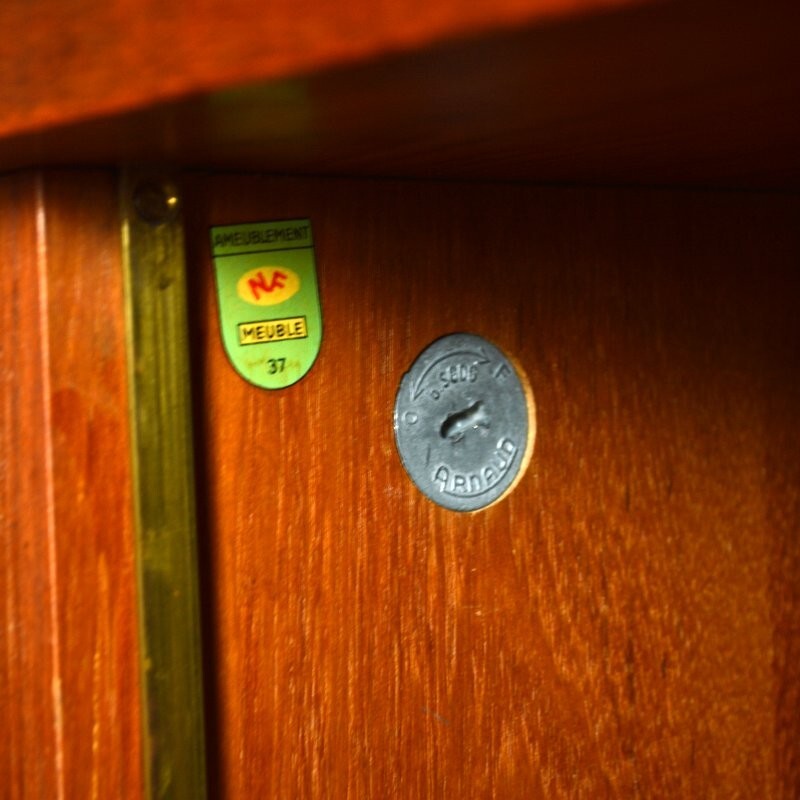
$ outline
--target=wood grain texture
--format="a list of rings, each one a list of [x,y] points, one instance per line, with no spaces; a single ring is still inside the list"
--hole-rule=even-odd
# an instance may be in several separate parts
[[[188,188],[189,252],[196,331],[201,501],[216,755],[213,787],[219,797],[575,798],[580,797],[795,797],[800,789],[798,468],[800,332],[795,308],[800,237],[796,196],[538,189],[507,186],[198,176]],[[520,359],[537,395],[538,437],[531,468],[511,497],[483,513],[462,517],[421,498],[402,470],[392,438],[392,401],[402,373],[430,340],[457,329],[483,334]],[[302,216],[312,218],[320,275],[325,334],[320,359],[304,381],[282,392],[260,392],[236,376],[221,349],[208,243],[208,225]]]
[[[3,272],[7,287],[2,308],[2,436],[0,454],[3,499],[2,550],[2,706],[6,727],[0,772],[4,798],[137,797],[141,792],[135,599],[121,266],[115,180],[108,172],[12,176],[2,180]]]
[[[60,760],[62,739],[57,691],[59,671],[58,636],[50,571],[52,552],[48,462],[49,439],[45,397],[41,299],[39,293],[37,217],[38,197],[36,182],[29,176],[0,179],[0,244],[3,256],[2,270],[6,289],[0,312],[0,535],[3,543],[0,547],[0,706],[3,716],[4,744],[0,751],[0,784],[6,797],[59,797],[62,775]]]
[[[192,56],[174,67],[156,62],[158,81],[144,98],[127,100],[129,113],[101,113],[100,107],[71,126],[58,117],[25,134],[9,126],[0,142],[0,167],[46,163],[69,164],[163,161],[191,166],[257,169],[282,173],[465,178],[608,184],[797,187],[800,183],[800,49],[800,7],[792,0],[732,4],[724,0],[678,0],[628,3],[608,8],[582,4],[563,14],[523,16],[523,1],[513,24],[494,25],[515,3],[458,3],[459,25],[449,16],[456,7],[445,0],[427,4],[418,16],[410,15],[411,0],[374,10],[362,25],[346,29],[324,21],[325,14],[354,14],[355,4],[317,4],[293,14],[289,49],[296,59],[315,59],[315,45],[336,49],[340,34],[374,38],[372,49],[347,51],[318,62],[298,63],[285,73],[259,68],[260,58],[273,58],[264,30],[253,24],[245,32],[223,25],[214,28],[226,43],[224,53],[193,43],[192,37],[215,20],[213,9],[192,14],[184,35],[164,50],[164,59],[180,58],[184,47],[192,47]],[[113,88],[95,89],[88,74],[80,90],[81,103],[106,104],[120,92],[141,91],[140,81],[150,81],[149,43],[134,54],[113,50]],[[174,70],[213,69],[215,78],[156,106]],[[399,45],[412,26],[433,26],[442,25],[442,36],[415,36]],[[47,73],[47,91],[70,77],[68,67]],[[246,76],[229,73],[238,64],[254,70]],[[11,125],[14,97],[3,104]],[[230,19],[241,4],[225,3]],[[302,41],[313,27],[314,42]],[[285,29],[271,26],[271,37]],[[5,91],[18,91],[11,80]],[[270,26],[280,14],[270,12]]]
[[[26,0],[9,0],[0,6],[0,27],[8,33],[0,43],[0,103],[3,108],[0,135],[29,131],[151,104],[160,99],[169,99],[223,87],[286,76],[381,53],[414,48],[427,43],[543,19],[646,0],[476,0],[467,5],[453,1],[389,0],[380,3],[334,0],[274,0],[267,6],[257,0],[204,0],[201,4],[172,0],[114,0],[41,0],[34,15]]]

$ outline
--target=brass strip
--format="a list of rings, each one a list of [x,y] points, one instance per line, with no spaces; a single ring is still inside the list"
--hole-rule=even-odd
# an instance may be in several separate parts
[[[169,179],[129,169],[121,177],[121,209],[132,436],[143,726],[144,787],[146,799],[202,800],[206,795],[206,783],[199,597],[184,246],[179,194]]]

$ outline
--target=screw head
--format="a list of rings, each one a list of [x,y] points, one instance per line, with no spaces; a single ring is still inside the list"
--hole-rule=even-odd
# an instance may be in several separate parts
[[[135,188],[133,194],[133,204],[139,216],[145,221],[154,225],[164,224],[176,220],[180,210],[180,199],[174,186],[168,182],[152,180],[147,180],[139,183]]]

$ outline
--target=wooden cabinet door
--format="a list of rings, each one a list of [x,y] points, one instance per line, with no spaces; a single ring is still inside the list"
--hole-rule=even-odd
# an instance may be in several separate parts
[[[226,798],[354,798],[790,797],[798,790],[799,440],[797,269],[800,253],[799,202],[791,196],[540,188],[485,184],[328,180],[221,175],[193,177],[186,186],[188,261],[195,351],[195,395],[212,789]],[[481,334],[518,359],[530,379],[537,405],[538,433],[530,468],[511,496],[485,511],[465,515],[438,508],[411,485],[394,448],[391,413],[399,380],[420,351],[437,337],[456,330]],[[260,391],[236,375],[222,350],[209,244],[210,225],[310,217],[316,242],[324,331],[319,361],[302,381],[282,391]]]

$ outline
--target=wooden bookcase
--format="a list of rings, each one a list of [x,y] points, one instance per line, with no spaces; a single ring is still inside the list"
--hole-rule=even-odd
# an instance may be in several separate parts
[[[0,48],[0,238],[6,289],[0,313],[0,697],[7,742],[0,750],[0,795],[11,798],[161,797],[144,782],[128,388],[117,170],[126,164],[155,164],[181,176],[188,266],[210,797],[795,797],[800,789],[800,326],[795,310],[800,284],[800,10],[787,0],[735,5],[714,0],[513,0],[296,3],[48,0],[36,5],[10,0],[0,10],[5,36]],[[540,430],[529,476],[507,503],[471,520],[449,516],[414,495],[396,461],[384,420],[402,371],[429,340],[456,329],[479,330],[520,356],[535,388]],[[326,332],[320,364],[295,392],[267,398],[231,373],[219,344],[207,233],[208,225],[312,214],[317,227]],[[249,507],[235,473],[255,488],[268,469],[282,493],[316,498],[282,505],[276,525],[262,486]],[[337,360],[355,347],[359,357],[344,380]]]

